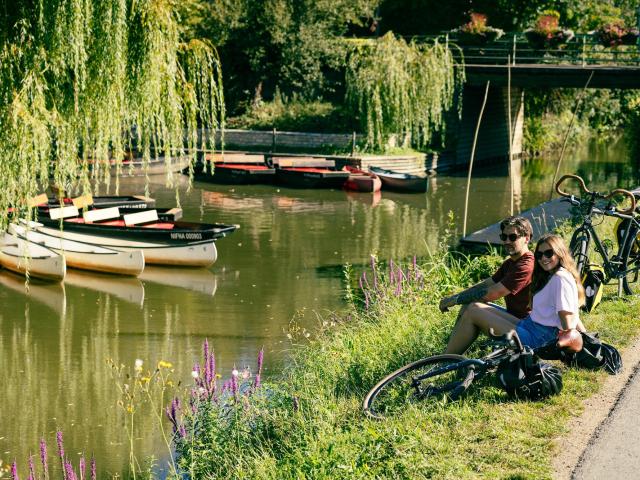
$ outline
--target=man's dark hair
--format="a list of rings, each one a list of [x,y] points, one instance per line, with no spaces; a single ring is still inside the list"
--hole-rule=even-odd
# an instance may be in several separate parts
[[[530,241],[533,233],[531,224],[529,220],[521,216],[511,216],[504,219],[500,224],[500,229],[502,232],[508,227],[514,227],[517,233],[522,236],[528,237]]]

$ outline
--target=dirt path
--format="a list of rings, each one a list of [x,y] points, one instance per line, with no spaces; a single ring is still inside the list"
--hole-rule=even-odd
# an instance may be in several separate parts
[[[639,369],[640,357],[640,339],[636,339],[634,343],[622,352],[624,368],[620,375],[608,377],[600,392],[585,401],[583,414],[569,421],[567,436],[555,439],[558,453],[554,458],[554,478],[561,480],[601,478],[636,478],[640,469],[640,418],[637,414],[640,403],[640,373],[636,374]]]

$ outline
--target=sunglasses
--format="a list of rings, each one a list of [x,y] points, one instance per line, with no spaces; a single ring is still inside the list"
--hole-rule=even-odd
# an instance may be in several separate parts
[[[553,249],[547,249],[549,250],[541,251],[536,251],[534,255],[537,260],[539,260],[543,258],[543,256],[549,259],[553,257],[554,253],[555,253]]]
[[[499,235],[499,237],[503,242],[507,240],[508,238],[511,242],[515,242],[520,236],[520,235],[513,233],[508,235],[503,233]]]

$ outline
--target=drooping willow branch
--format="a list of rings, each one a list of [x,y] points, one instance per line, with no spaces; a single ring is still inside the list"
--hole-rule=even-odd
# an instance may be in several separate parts
[[[0,48],[0,211],[0,228],[7,224],[7,207],[25,205],[27,199],[41,192],[50,182],[62,189],[82,193],[94,191],[103,185],[109,188],[113,165],[119,173],[128,173],[121,165],[126,152],[135,147],[147,163],[154,156],[164,155],[175,157],[183,154],[185,147],[196,147],[198,128],[217,129],[224,121],[224,102],[220,61],[213,46],[204,41],[193,40],[186,43],[180,40],[174,0],[52,0],[45,2],[18,0],[12,20],[0,36],[6,40]],[[167,173],[167,184],[172,185],[172,176]]]
[[[437,42],[431,46],[409,43],[389,33],[375,41],[358,44],[350,53],[346,69],[347,104],[360,121],[363,129],[366,133],[368,146],[379,149],[384,149],[390,134],[411,135],[412,144],[419,147],[428,144],[434,132],[444,130],[444,113],[451,108],[464,80],[464,68],[456,68],[456,63],[448,47]]]

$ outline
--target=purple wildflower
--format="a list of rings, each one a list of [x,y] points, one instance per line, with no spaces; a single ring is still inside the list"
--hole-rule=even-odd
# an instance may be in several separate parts
[[[208,381],[208,389],[211,395],[215,394],[216,388],[216,383],[215,378],[216,370],[215,353],[211,351],[207,364],[210,378]]]
[[[80,480],[85,480],[86,478],[86,462],[83,454],[80,459],[79,464],[79,470]]]
[[[179,427],[178,413],[181,407],[179,399],[176,397],[171,401],[171,406],[166,408],[165,411],[168,418],[172,424],[174,435],[178,431]]]
[[[178,432],[181,438],[185,438],[187,434],[186,431],[184,424],[181,424],[179,427],[179,428]]]
[[[40,444],[40,458],[44,473],[44,477],[48,479],[48,468],[47,453],[47,449],[45,440],[41,437]]]
[[[254,390],[259,388],[261,384],[261,376],[259,372],[255,377],[254,382],[253,388]]]
[[[69,480],[76,480],[76,476],[73,467],[69,461],[65,461],[64,463],[64,467],[65,477]]]
[[[238,387],[237,372],[236,374],[232,374],[231,381],[230,380],[231,384],[230,385],[232,393],[236,396],[238,392]]]
[[[11,466],[11,470],[12,480],[19,480],[19,478],[17,468],[17,464],[15,460],[14,461]]]
[[[56,436],[59,456],[63,459],[65,454],[64,450],[63,441],[63,435],[61,431],[57,431]]]
[[[33,455],[29,455],[28,461],[29,473],[28,479],[31,480],[36,480],[35,469],[33,459]]]
[[[263,365],[264,355],[264,349],[262,348],[259,353],[258,355],[257,364],[258,374],[261,374]]]
[[[91,480],[95,480],[97,479],[96,468],[96,463],[95,458],[92,457],[91,460],[91,465],[90,469],[91,473],[90,472],[91,477]]]
[[[65,467],[65,462],[64,457],[65,455],[63,443],[63,436],[61,431],[57,431],[56,435],[58,450],[58,454],[60,458],[63,475],[63,480],[74,480],[69,478]]]

